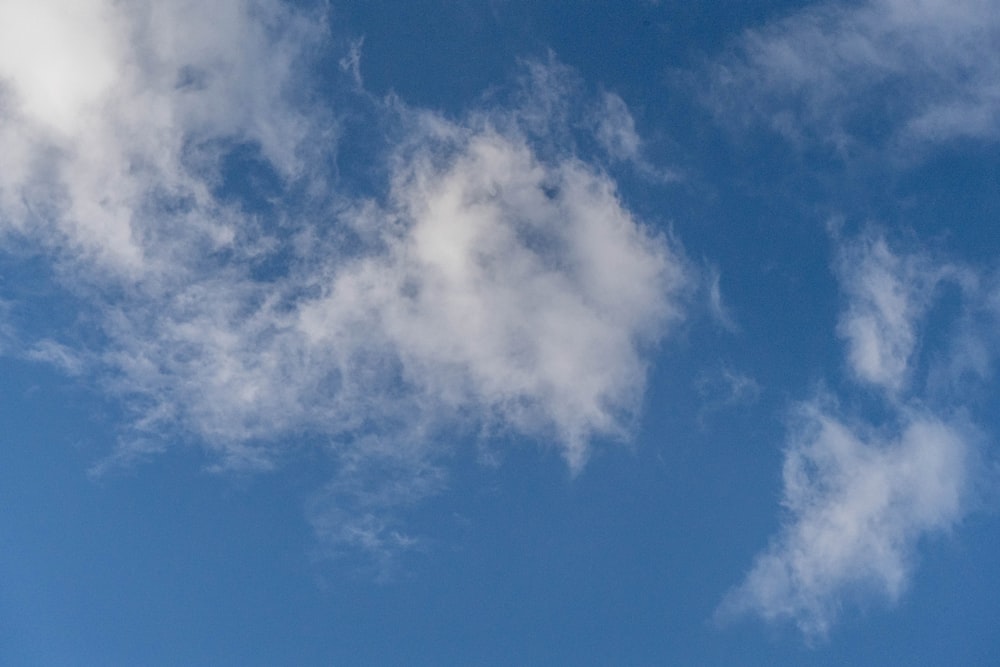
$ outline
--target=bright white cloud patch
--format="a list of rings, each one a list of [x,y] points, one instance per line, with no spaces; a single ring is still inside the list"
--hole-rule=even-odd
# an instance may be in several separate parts
[[[885,139],[896,142],[938,141],[964,137],[996,138],[1000,132],[1000,64],[994,54],[1000,33],[1000,15],[993,0],[868,0],[861,3],[820,3],[760,29],[746,32],[733,56],[715,69],[713,99],[726,114],[751,112],[763,116],[776,130],[795,140],[813,136],[844,149],[859,137]]]
[[[164,245],[169,237],[219,248],[232,245],[238,234],[210,193],[221,145],[252,142],[276,168],[288,173],[297,169],[296,154],[306,132],[306,117],[290,105],[286,95],[298,49],[316,35],[316,29],[285,11],[279,3],[230,0],[224,2],[116,3],[107,1],[13,0],[0,7],[0,151],[5,159],[0,178],[0,233],[15,231],[47,246],[65,258],[85,257],[102,269],[144,278],[180,260],[190,251]]]
[[[788,515],[781,533],[757,560],[743,584],[732,592],[721,609],[722,613],[756,613],[768,620],[793,620],[808,638],[825,636],[844,603],[873,596],[895,602],[906,587],[913,564],[914,549],[922,538],[948,530],[963,516],[970,448],[962,429],[925,414],[907,414],[897,435],[885,435],[841,421],[818,403],[804,405],[787,449],[783,474],[784,490],[782,503]]]
[[[386,239],[387,253],[364,259],[336,276],[323,299],[303,305],[300,323],[312,342],[335,345],[345,337],[344,328],[364,323],[379,331],[388,352],[401,363],[402,380],[453,409],[476,405],[497,421],[532,435],[556,438],[573,468],[582,465],[592,436],[624,436],[644,384],[645,362],[642,353],[680,313],[676,302],[686,282],[683,264],[665,241],[644,231],[621,205],[608,178],[573,159],[547,165],[539,161],[520,137],[506,137],[487,128],[471,132],[459,130],[457,145],[447,146],[448,159],[436,166],[434,154],[421,151],[396,173],[388,216],[396,222]]]
[[[15,0],[0,5],[0,76],[16,93],[16,105],[22,109],[25,115],[61,133],[72,133],[78,129],[84,115],[102,100],[119,79],[121,69],[119,65],[121,43],[112,6],[100,0],[19,2]]]

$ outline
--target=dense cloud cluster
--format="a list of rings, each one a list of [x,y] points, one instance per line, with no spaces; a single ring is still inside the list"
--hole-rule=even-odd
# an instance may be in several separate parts
[[[336,111],[315,106],[301,93],[303,53],[322,34],[324,18],[301,15],[279,2],[156,3],[7,2],[0,12],[0,73],[2,77],[0,230],[46,252],[68,291],[99,313],[97,325],[107,344],[99,349],[69,346],[54,335],[26,343],[27,355],[80,373],[86,368],[126,401],[135,416],[117,451],[98,471],[162,448],[176,438],[192,439],[216,453],[216,468],[266,469],[294,448],[288,442],[318,436],[348,443],[337,449],[340,487],[392,461],[391,485],[417,496],[429,492],[420,471],[449,452],[447,428],[516,433],[559,447],[572,470],[583,466],[594,438],[628,438],[644,388],[648,353],[680,315],[690,273],[674,241],[638,222],[621,201],[610,177],[565,150],[543,159],[531,143],[558,123],[529,107],[481,110],[457,120],[377,101],[373,113],[395,118],[398,145],[385,151],[386,198],[368,199],[332,188],[326,164],[337,149]],[[254,209],[241,194],[222,196],[226,161],[243,150],[275,176],[279,201],[285,192],[311,191],[309,211]],[[529,75],[551,107],[571,104],[561,65],[532,63]],[[636,157],[638,139],[628,123],[612,136],[603,126],[599,136],[620,159]],[[340,522],[342,539],[374,549],[349,517]],[[609,94],[617,118],[632,121],[623,102]]]

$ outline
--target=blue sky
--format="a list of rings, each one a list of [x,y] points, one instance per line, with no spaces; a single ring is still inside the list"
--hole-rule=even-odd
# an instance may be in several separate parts
[[[884,665],[992,664],[998,660],[997,357],[1000,352],[1000,58],[1000,8],[990,0],[868,0],[860,2],[414,2],[5,0],[0,18],[0,663],[15,665]]]

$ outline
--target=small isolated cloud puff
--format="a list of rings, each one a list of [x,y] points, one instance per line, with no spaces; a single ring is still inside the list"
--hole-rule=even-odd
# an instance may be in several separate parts
[[[614,159],[624,161],[637,161],[641,159],[641,139],[636,131],[635,122],[627,105],[618,95],[609,92],[604,94],[598,117],[597,129],[595,135],[604,150]]]
[[[883,237],[869,232],[855,241],[842,245],[838,252],[837,269],[846,302],[837,327],[838,334],[847,342],[847,356],[850,368],[857,379],[876,386],[892,395],[904,390],[911,368],[911,360],[918,343],[918,324],[932,301],[935,285],[947,274],[947,268],[935,266],[924,256],[917,254],[902,256],[894,254]]]
[[[809,640],[824,638],[844,601],[872,596],[894,603],[907,586],[915,547],[923,537],[949,530],[963,516],[971,446],[962,428],[922,413],[907,414],[898,432],[888,437],[844,423],[817,403],[803,405],[787,449],[783,474],[784,490],[782,503],[788,515],[781,533],[759,557],[743,583],[729,594],[717,613],[722,617],[754,612],[769,621],[792,620]]]
[[[709,267],[706,274],[707,286],[707,298],[709,313],[716,323],[731,332],[739,331],[739,326],[733,313],[723,297],[721,286],[721,274],[717,267]]]
[[[344,73],[349,75],[355,84],[359,87],[363,87],[363,80],[361,72],[362,49],[364,44],[364,37],[353,40],[350,44],[348,53],[341,58],[338,62],[340,68]]]
[[[1000,15],[993,0],[869,0],[859,3],[822,2],[744,35],[733,52],[714,67],[710,100],[722,117],[744,116],[749,112],[792,140],[814,137],[843,149],[859,139],[896,142],[901,145],[958,138],[996,138],[1000,133],[1000,63],[995,56],[995,46],[1000,35]]]

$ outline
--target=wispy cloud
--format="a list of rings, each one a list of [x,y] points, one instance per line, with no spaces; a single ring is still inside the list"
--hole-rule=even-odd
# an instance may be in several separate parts
[[[792,421],[785,456],[782,529],[756,561],[742,585],[732,591],[720,609],[720,616],[750,613],[771,621],[792,621],[811,640],[825,636],[844,607],[872,597],[894,603],[906,588],[921,539],[947,530],[969,512],[977,437],[961,404],[968,386],[988,375],[997,336],[989,298],[981,288],[986,274],[923,249],[900,252],[884,232],[872,228],[850,240],[834,232],[836,273],[843,297],[836,333],[844,343],[848,378],[837,400],[826,397],[802,403]],[[963,139],[995,140],[1000,134],[1000,63],[994,55],[1000,24],[994,3],[987,0],[935,1],[868,0],[858,3],[821,2],[746,33],[711,66],[706,100],[724,123],[739,127],[766,125],[807,152],[823,145],[845,155],[873,155],[890,164],[937,144]],[[958,317],[934,324],[934,340],[929,344],[927,319],[942,292],[958,292]],[[849,416],[862,405],[883,418],[871,423]]]
[[[85,371],[86,361],[74,350],[58,342],[46,339],[42,339],[34,343],[26,353],[26,357],[31,360],[46,363],[61,369],[65,373],[72,376],[79,375]]]
[[[605,92],[597,119],[597,130],[594,134],[608,155],[617,160],[628,161],[640,160],[641,154],[642,142],[636,130],[634,119],[624,101],[617,94]]]
[[[364,86],[361,71],[362,50],[364,43],[364,38],[362,37],[352,41],[347,54],[338,61],[341,70],[350,75],[355,84],[360,87]]]
[[[758,557],[743,583],[730,592],[718,611],[720,618],[750,613],[769,621],[793,621],[809,641],[825,638],[844,607],[874,599],[894,603],[904,593],[913,571],[917,547],[924,538],[949,531],[969,511],[978,473],[978,433],[947,391],[937,391],[928,383],[914,378],[917,368],[926,368],[916,350],[938,282],[951,279],[962,285],[974,285],[971,269],[956,267],[923,251],[896,253],[880,230],[869,229],[853,239],[834,238],[839,246],[835,266],[845,301],[837,331],[845,342],[849,373],[856,382],[879,390],[874,399],[886,416],[878,423],[849,417],[828,393],[799,405],[790,421],[785,454],[782,504],[785,514],[781,531]],[[844,401],[854,405],[866,394],[844,389]],[[965,309],[976,308],[977,294],[974,290]]]
[[[837,330],[846,343],[849,368],[856,378],[890,393],[897,393],[905,387],[918,343],[918,325],[932,302],[936,285],[952,271],[945,265],[937,265],[923,254],[898,255],[891,251],[884,237],[877,233],[866,233],[855,241],[840,246],[837,259],[837,269],[845,300]]]
[[[744,582],[729,595],[720,609],[720,615],[752,612],[770,621],[792,620],[809,640],[824,638],[845,604],[856,604],[872,598],[895,602],[905,590],[913,568],[917,544],[930,535],[946,532],[964,516],[971,445],[966,427],[914,411],[903,414],[897,431],[883,433],[866,426],[843,421],[821,400],[801,405],[787,447],[783,473],[785,523],[779,535],[757,559]]]
[[[677,181],[681,178],[675,169],[655,166],[649,159],[646,146],[637,130],[635,120],[626,102],[617,94],[605,91],[592,112],[591,122],[594,126],[594,136],[601,148],[612,161],[631,165],[635,172],[649,180],[665,182]]]
[[[1000,27],[1000,19],[991,0],[938,1],[870,0],[859,3],[819,3],[759,29],[749,30],[725,59],[713,68],[711,101],[724,117],[761,120],[794,141],[818,140],[848,151],[859,142],[881,145],[910,146],[959,138],[996,138],[1000,132],[1000,66],[994,54]]]
[[[731,332],[737,332],[740,328],[733,313],[723,297],[721,286],[721,272],[714,266],[708,269],[705,274],[708,308],[709,313],[715,321],[725,329]]]
[[[707,370],[698,375],[695,383],[695,387],[702,401],[702,406],[699,412],[699,421],[703,421],[710,415],[717,412],[751,405],[757,402],[760,397],[762,390],[760,383],[751,376],[733,369],[726,365],[720,365],[717,369]]]

